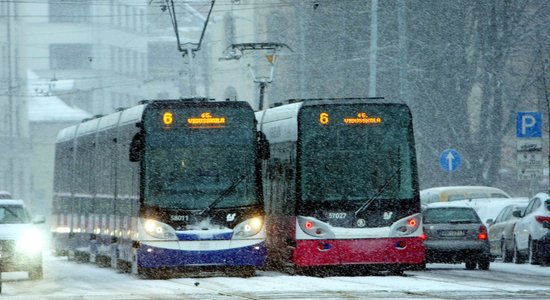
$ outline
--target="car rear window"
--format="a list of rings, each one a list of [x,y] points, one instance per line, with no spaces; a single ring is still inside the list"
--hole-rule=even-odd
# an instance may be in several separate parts
[[[480,219],[474,209],[468,208],[429,208],[424,211],[423,216],[423,222],[427,224],[444,223],[479,223]]]

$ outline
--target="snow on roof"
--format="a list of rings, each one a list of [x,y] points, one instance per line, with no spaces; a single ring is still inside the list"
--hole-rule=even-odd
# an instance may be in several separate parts
[[[83,119],[91,117],[92,115],[81,109],[71,107],[55,96],[46,96],[42,97],[36,96],[29,98],[28,107],[28,117],[30,122],[78,122]]]
[[[507,193],[502,190],[498,188],[486,186],[442,186],[440,187],[436,187],[428,188],[421,190],[421,193],[432,192],[436,193],[439,192],[456,192],[485,191],[489,191],[491,192],[496,191],[501,192],[507,195]]]
[[[503,208],[509,205],[514,204],[526,204],[529,202],[529,198],[525,197],[516,197],[512,198],[502,199],[494,198],[477,199],[469,200],[461,200],[448,203],[461,204],[470,206],[474,208],[483,222],[485,222],[489,219],[495,219]]]
[[[44,86],[44,80],[40,78],[32,71],[28,69],[27,73],[28,85],[27,89],[30,96],[28,98],[28,117],[30,122],[78,122],[85,118],[89,118],[93,115],[81,109],[69,106],[59,98],[51,94],[50,90],[44,91],[49,88]]]
[[[0,201],[0,205],[13,205],[24,206],[24,201],[19,199],[1,199]]]
[[[461,207],[475,208],[467,202],[459,201],[456,201],[452,202],[438,202],[427,204],[425,208],[463,208]]]

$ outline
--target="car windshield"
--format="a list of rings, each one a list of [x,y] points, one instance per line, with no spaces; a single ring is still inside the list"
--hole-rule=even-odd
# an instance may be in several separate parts
[[[30,219],[28,214],[26,210],[22,206],[18,205],[0,205],[0,224],[16,224],[29,223]]]
[[[423,222],[426,224],[457,223],[479,223],[480,220],[474,209],[468,208],[456,208],[430,208],[426,209],[423,213]]]

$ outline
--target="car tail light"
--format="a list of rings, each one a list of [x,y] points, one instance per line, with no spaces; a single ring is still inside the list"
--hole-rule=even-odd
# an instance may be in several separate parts
[[[538,222],[542,224],[544,222],[550,222],[550,216],[535,216],[535,220]]]
[[[483,225],[479,227],[478,239],[481,240],[487,240],[488,237],[487,232],[487,228]]]

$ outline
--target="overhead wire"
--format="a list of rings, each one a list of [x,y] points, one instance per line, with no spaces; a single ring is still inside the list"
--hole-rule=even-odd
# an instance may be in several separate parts
[[[290,6],[287,4],[282,4],[279,2],[265,2],[260,5],[247,5],[250,7],[241,10],[255,9],[262,8],[260,9],[268,8]],[[24,0],[9,0],[3,2],[22,3],[45,3],[48,1]],[[235,9],[231,3],[231,9],[221,9],[219,3],[213,11],[220,13],[221,12],[237,11],[240,9]],[[63,1],[63,3],[69,3],[87,5],[104,5],[96,0],[91,3],[85,4],[78,1]],[[106,14],[102,15],[94,15],[90,17],[98,17],[129,16],[129,14]],[[196,5],[200,1],[178,1],[178,5],[182,6],[183,4]],[[152,13],[146,14],[146,16],[153,16],[157,15],[156,20],[158,20],[166,14],[162,12],[158,14]],[[237,36],[235,38],[243,38],[247,36],[252,36],[259,34],[267,33],[270,30],[267,30],[262,33],[255,33]],[[38,15],[19,15],[16,17],[23,17],[34,18],[41,17]],[[224,40],[209,40],[207,43],[211,45],[222,41]],[[28,56],[27,58],[42,59],[46,59],[50,57],[33,56],[35,57]],[[97,56],[94,58],[105,59],[109,59],[113,56]],[[104,4],[111,6],[112,2],[108,1],[104,1]],[[201,56],[204,58],[215,58],[218,56]],[[290,28],[289,24],[282,32],[286,31]],[[139,38],[139,36],[134,37],[127,42],[125,44],[134,39]],[[109,88],[106,86],[97,88],[100,89]],[[133,81],[132,83],[128,83],[128,85],[137,84]],[[78,32],[84,32],[80,30],[78,31],[72,31],[73,33]],[[158,7],[159,9],[163,6],[159,4]],[[201,1],[205,3],[211,1]],[[229,5],[224,3],[223,3],[220,5]],[[83,30],[85,32],[89,32],[89,30]],[[124,5],[129,4],[126,1]],[[50,14],[46,14],[44,17],[48,16]],[[205,8],[206,4],[201,7]],[[69,31],[65,33],[72,33]],[[85,16],[89,18],[89,15]],[[122,57],[123,60],[126,57]],[[116,86],[121,86],[117,84]]]

